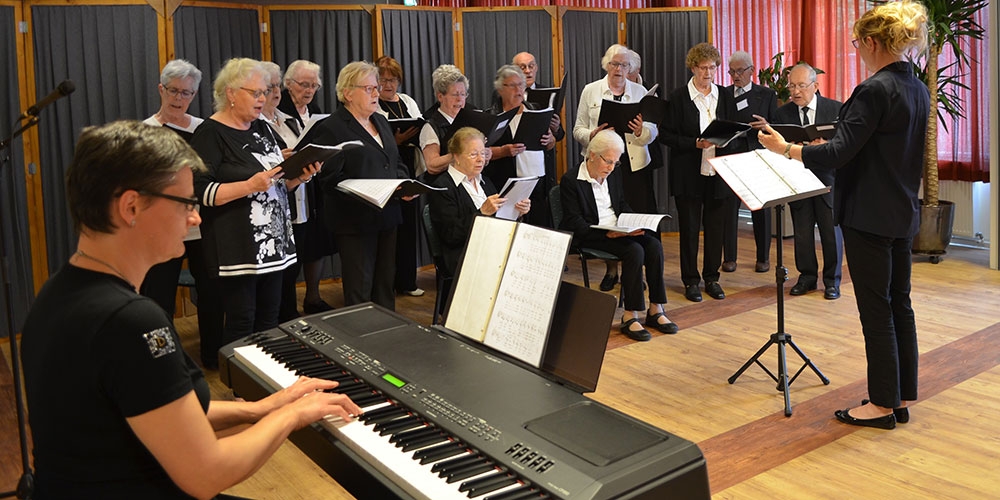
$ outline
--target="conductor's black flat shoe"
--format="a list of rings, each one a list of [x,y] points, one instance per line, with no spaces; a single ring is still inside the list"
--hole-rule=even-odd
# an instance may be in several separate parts
[[[689,301],[696,302],[700,302],[703,300],[701,292],[698,285],[685,285],[685,296]]]
[[[899,408],[893,408],[893,415],[895,416],[897,423],[908,423],[909,417],[908,408],[904,407]],[[863,399],[861,402],[862,406],[867,404],[871,401],[867,399]]]
[[[723,272],[734,272],[737,268],[737,263],[734,261],[726,261],[722,264],[721,268]]]
[[[623,320],[620,328],[623,334],[636,341],[649,341],[652,337],[650,332],[644,328],[636,331],[634,331],[629,328],[631,324],[638,323],[638,318],[632,318],[626,321]]]
[[[804,295],[810,291],[816,288],[816,282],[811,283],[800,280],[790,289],[790,295],[797,296]]]
[[[706,283],[705,290],[708,295],[714,299],[719,300],[725,299],[725,294],[721,286],[721,285],[716,281]]]
[[[671,322],[661,324],[657,322],[660,316],[666,317],[663,313],[658,313],[651,315],[647,313],[645,320],[645,326],[655,328],[660,332],[666,334],[676,334],[679,330],[678,326],[675,323]]]
[[[600,291],[609,291],[613,289],[619,278],[618,275],[607,275],[606,273],[599,286]]]
[[[884,416],[871,419],[860,419],[853,417],[849,414],[849,409],[835,411],[835,416],[840,422],[852,425],[870,427],[889,430],[894,429],[896,425],[896,420],[893,414],[889,414]]]
[[[839,287],[835,286],[826,286],[824,293],[824,298],[828,300],[834,300],[840,298],[840,292]]]

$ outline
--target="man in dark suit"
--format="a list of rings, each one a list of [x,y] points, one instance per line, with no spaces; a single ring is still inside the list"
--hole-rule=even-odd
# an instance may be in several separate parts
[[[757,129],[772,120],[777,109],[777,93],[767,87],[752,83],[754,65],[750,54],[744,51],[735,51],[728,60],[729,71],[733,84],[722,89],[723,93],[733,98],[729,113],[733,120],[752,124],[755,128],[742,137],[732,142],[727,148],[717,151],[718,155],[741,153],[762,148],[757,139]],[[751,217],[756,248],[755,272],[767,272],[770,268],[769,261],[772,219],[772,210],[768,208],[751,212]],[[723,234],[724,252],[722,270],[728,272],[736,271],[738,214],[741,200],[734,195],[728,201],[724,223]]]
[[[831,300],[839,298],[842,273],[842,235],[840,227],[835,225],[833,215],[833,193],[832,188],[830,193],[789,203],[794,230],[795,265],[800,274],[797,282],[790,290],[790,295],[802,295],[816,288],[818,283],[818,263],[815,250],[814,226],[818,226],[823,256],[823,270],[824,298]],[[779,108],[773,121],[775,123],[808,125],[818,123],[831,123],[837,120],[842,103],[817,95],[816,72],[809,64],[799,63],[790,70],[789,77],[790,101]],[[812,171],[825,185],[833,187],[835,174],[834,170],[822,170],[816,169]]]

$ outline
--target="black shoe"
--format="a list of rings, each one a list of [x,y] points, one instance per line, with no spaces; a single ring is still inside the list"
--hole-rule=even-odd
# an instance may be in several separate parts
[[[849,414],[849,409],[835,411],[835,416],[839,421],[850,425],[863,426],[890,430],[895,428],[896,424],[896,420],[893,413],[880,417],[869,419],[860,419],[853,417]]]
[[[735,271],[737,267],[737,263],[734,261],[726,261],[722,264],[721,268],[723,272],[733,272]]]
[[[717,281],[716,281],[706,283],[705,288],[706,293],[714,299],[719,300],[725,299],[725,294],[721,286]]]
[[[647,312],[645,320],[645,326],[655,328],[660,332],[666,334],[676,334],[679,330],[678,326],[672,322],[664,323],[662,324],[658,323],[658,318],[662,316],[666,317],[662,312],[651,315]]]
[[[899,423],[908,423],[909,417],[908,408],[904,407],[900,408],[893,408],[893,414],[898,424]],[[871,401],[867,399],[863,399],[861,402],[862,406],[867,404]]]
[[[770,269],[770,265],[768,261],[758,261],[755,265],[755,272],[759,273],[763,273],[769,271]]]
[[[607,275],[606,273],[599,286],[600,291],[608,291],[612,290],[617,283],[619,279],[618,275]]]
[[[840,298],[840,292],[839,287],[835,286],[826,286],[824,293],[824,298],[828,300],[834,300]]]
[[[327,303],[321,299],[317,302],[303,302],[303,310],[305,314],[313,314],[320,313],[328,311],[335,309]]]
[[[638,318],[632,318],[626,321],[624,319],[620,327],[623,334],[636,341],[649,341],[652,337],[650,332],[644,328],[636,331],[634,331],[629,328],[631,324],[638,323]]]
[[[790,295],[797,296],[804,295],[810,291],[816,288],[816,282],[809,283],[804,281],[800,279],[790,290]]]
[[[684,294],[686,298],[690,301],[695,302],[700,302],[703,300],[701,292],[698,285],[686,285]]]

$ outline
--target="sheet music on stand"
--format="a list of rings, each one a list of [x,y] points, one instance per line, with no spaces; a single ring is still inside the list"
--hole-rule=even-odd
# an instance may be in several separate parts
[[[786,158],[782,155],[763,149],[748,152],[708,159],[717,172],[747,206],[752,211],[811,197],[829,192],[831,187],[826,186],[800,161]]]
[[[491,217],[476,217],[462,262],[458,271],[445,325],[448,329],[476,340],[538,368],[542,361],[560,285],[563,265],[572,236],[565,233]]]

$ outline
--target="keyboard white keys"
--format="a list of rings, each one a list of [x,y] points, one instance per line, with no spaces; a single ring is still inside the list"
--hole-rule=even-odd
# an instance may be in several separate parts
[[[374,429],[374,425],[368,425],[358,420],[346,422],[336,417],[328,417],[318,423],[326,429],[405,491],[417,498],[432,500],[450,500],[469,499],[468,493],[458,491],[462,483],[495,474],[495,469],[450,484],[431,469],[435,462],[421,465],[413,456],[417,449],[404,452],[391,441],[392,433],[381,436]],[[235,348],[235,357],[249,367],[251,371],[266,381],[275,391],[292,385],[299,376],[258,346],[251,345]],[[497,495],[520,487],[519,483],[490,492],[487,496]],[[383,402],[363,409],[369,411],[388,406],[390,402]],[[450,460],[470,453],[465,452],[445,459]],[[442,443],[435,443],[427,446],[434,446]]]

